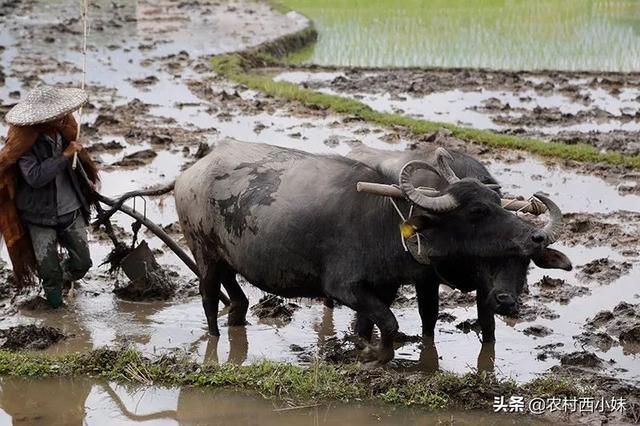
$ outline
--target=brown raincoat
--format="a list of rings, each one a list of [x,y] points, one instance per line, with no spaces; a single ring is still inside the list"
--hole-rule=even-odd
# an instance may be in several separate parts
[[[59,131],[67,141],[74,141],[77,136],[77,124],[73,116],[70,114],[53,126],[48,123],[31,126],[9,126],[6,143],[0,151],[0,231],[6,243],[18,285],[22,286],[34,283],[35,263],[35,258],[29,235],[20,218],[15,201],[16,192],[17,164],[18,159],[28,152],[42,132],[52,136]],[[98,181],[97,169],[87,151],[83,150],[79,154],[79,159],[89,179],[94,183]]]

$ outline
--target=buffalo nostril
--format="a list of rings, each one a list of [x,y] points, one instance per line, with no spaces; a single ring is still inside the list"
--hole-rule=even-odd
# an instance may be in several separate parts
[[[534,243],[542,243],[545,241],[546,237],[543,231],[537,231],[536,232],[532,234],[531,238]]]

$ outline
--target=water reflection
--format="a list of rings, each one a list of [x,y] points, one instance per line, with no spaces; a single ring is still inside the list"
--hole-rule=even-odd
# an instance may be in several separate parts
[[[384,425],[447,424],[466,425],[523,424],[546,424],[536,419],[520,416],[516,419],[494,414],[490,412],[458,412],[452,411],[435,413],[398,407],[379,406],[360,403],[321,405],[293,409],[279,401],[269,401],[230,390],[205,390],[190,388],[178,388],[125,386],[82,379],[64,379],[31,381],[4,377],[0,382],[0,423],[18,425],[90,425],[94,424],[125,425],[134,423],[184,425],[204,424],[219,425],[271,425],[278,426],[301,425],[345,425],[363,426],[373,423]]]
[[[247,360],[248,348],[247,330],[245,326],[230,326],[232,327],[227,327],[229,344],[230,348],[227,361],[229,363],[241,365]],[[208,334],[203,337],[207,342],[203,363],[219,364],[218,352],[219,336],[209,336]]]
[[[35,381],[17,380],[9,378],[3,378],[0,382],[0,407],[12,420],[12,424],[17,425],[45,424],[56,425],[72,425],[81,424],[85,416],[86,400],[91,391],[93,384],[87,380],[57,380]]]
[[[427,374],[434,373],[440,370],[440,357],[438,353],[437,347],[433,339],[425,337],[422,342],[419,354],[419,358],[415,364],[402,368],[402,370],[412,372],[422,372]],[[491,374],[495,372],[495,342],[490,343],[483,343],[477,358],[477,372],[485,372]]]
[[[325,302],[325,304],[321,320],[314,325],[314,330],[317,334],[318,347],[322,346],[328,339],[334,337],[336,334],[336,330],[334,321],[333,310],[333,301]]]

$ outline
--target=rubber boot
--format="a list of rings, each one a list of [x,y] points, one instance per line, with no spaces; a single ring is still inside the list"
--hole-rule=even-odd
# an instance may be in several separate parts
[[[57,289],[46,290],[45,293],[46,299],[51,307],[54,309],[59,308],[63,303],[62,293],[62,289],[60,288],[55,288]]]

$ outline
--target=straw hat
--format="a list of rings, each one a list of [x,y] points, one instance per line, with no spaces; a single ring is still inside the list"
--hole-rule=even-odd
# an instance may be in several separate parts
[[[80,108],[88,99],[86,92],[82,89],[68,88],[60,88],[43,85],[39,85],[32,90],[27,94],[6,114],[5,118],[8,123],[19,126],[29,126],[54,120],[62,117]]]

